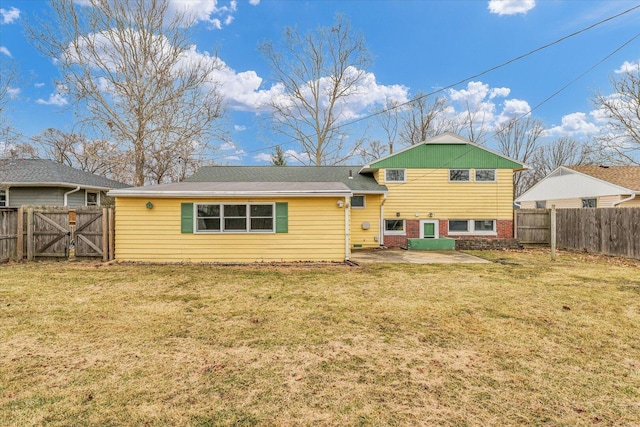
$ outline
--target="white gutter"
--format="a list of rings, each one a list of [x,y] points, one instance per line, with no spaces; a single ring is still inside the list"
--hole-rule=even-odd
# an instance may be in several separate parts
[[[76,188],[65,193],[64,192],[63,201],[63,206],[68,206],[68,195],[76,192],[80,190],[81,188],[82,187],[78,186]]]
[[[618,206],[618,205],[635,199],[636,195],[640,193],[632,193],[630,197],[620,200],[616,202],[612,203],[612,207],[614,207]]]
[[[348,261],[350,260],[350,219],[349,215],[350,207],[350,202],[349,204],[350,198],[345,195],[345,203],[344,207],[345,211],[345,260]]]
[[[383,196],[383,198],[382,202],[380,206],[380,211],[379,232],[379,244],[380,246],[384,246],[384,205],[386,201],[387,197],[387,196],[386,192]]]

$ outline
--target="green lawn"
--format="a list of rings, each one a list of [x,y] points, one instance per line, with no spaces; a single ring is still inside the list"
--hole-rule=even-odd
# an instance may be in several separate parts
[[[495,262],[488,264],[429,265],[382,264],[353,267],[338,265],[274,265],[235,267],[196,265],[154,265],[44,262],[0,265],[0,425],[161,425],[453,425],[457,426],[550,425],[640,425],[640,262],[562,252],[554,264],[543,251],[485,252],[478,254]]]

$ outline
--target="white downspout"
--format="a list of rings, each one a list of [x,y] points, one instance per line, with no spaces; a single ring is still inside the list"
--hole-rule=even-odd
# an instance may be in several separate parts
[[[618,205],[635,199],[635,198],[638,193],[632,193],[630,197],[620,200],[616,202],[612,203],[612,207],[616,207]]]
[[[383,194],[383,198],[382,202],[380,206],[380,212],[379,231],[379,244],[380,246],[384,246],[384,205],[386,201],[387,197],[387,193]]]
[[[76,187],[76,188],[65,193],[64,194],[63,198],[64,206],[68,206],[68,195],[78,191],[82,188],[79,186]]]
[[[345,202],[344,206],[345,214],[345,260],[348,261],[350,260],[350,219],[349,214],[350,208],[349,197],[345,195]]]

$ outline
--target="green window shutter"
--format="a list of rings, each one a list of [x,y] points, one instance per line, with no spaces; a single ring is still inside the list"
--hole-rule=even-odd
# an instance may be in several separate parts
[[[284,202],[276,202],[276,233],[288,233],[288,203]]]
[[[181,203],[181,233],[193,233],[193,203]]]

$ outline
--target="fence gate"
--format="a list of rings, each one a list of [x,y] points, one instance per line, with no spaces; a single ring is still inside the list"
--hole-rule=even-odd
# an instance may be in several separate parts
[[[27,236],[27,258],[31,260],[37,257],[60,257],[67,258],[69,254],[69,247],[71,239],[71,229],[69,225],[69,209],[65,207],[48,207],[46,208],[28,208],[25,213],[26,214]]]
[[[76,225],[74,234],[75,250],[75,255],[79,257],[105,257],[105,254],[108,250],[106,243],[106,226],[105,228],[107,210],[100,208],[76,208]]]
[[[514,224],[515,236],[522,244],[550,244],[550,228],[551,226],[549,210],[545,209],[519,209],[514,211]]]

